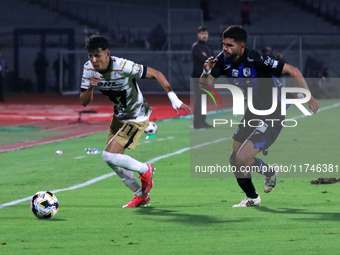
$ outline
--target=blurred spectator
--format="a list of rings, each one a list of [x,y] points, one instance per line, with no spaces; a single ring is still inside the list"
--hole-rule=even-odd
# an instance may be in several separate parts
[[[40,51],[35,61],[34,60],[34,65],[35,71],[37,78],[38,91],[39,93],[43,93],[45,92],[46,84],[46,79],[47,69],[49,65],[49,63],[47,59],[46,58],[44,53]]]
[[[317,85],[317,90],[315,91],[315,95],[319,98],[323,99],[338,98],[338,94],[337,87],[331,84],[329,76],[330,72],[330,70],[326,67],[324,67],[321,74],[321,78],[318,80]]]
[[[283,57],[283,53],[281,51],[277,51],[275,56],[274,59],[277,60],[281,61],[285,63],[287,63]]]
[[[272,58],[274,58],[273,54],[273,50],[272,47],[268,46],[265,47],[265,48],[261,50],[261,53],[266,55]]]
[[[164,50],[166,45],[167,37],[165,32],[160,23],[158,23],[154,29],[153,29],[149,35],[149,36],[148,40],[150,44],[150,48],[153,50]]]
[[[57,58],[53,63],[53,69],[55,73],[56,80],[55,91],[57,92],[59,91],[60,75],[60,56],[59,53]],[[62,78],[62,84],[64,84],[64,81],[65,73],[68,69],[69,68],[67,62],[66,63],[65,58],[63,58],[62,63],[62,71],[63,69]]]
[[[209,4],[208,0],[201,0],[200,5],[200,9],[202,9],[203,15],[203,19],[204,21],[208,21],[211,20],[210,15]]]
[[[243,2],[241,9],[241,15],[242,25],[251,25],[250,16],[250,12],[249,5],[248,1],[244,1],[246,2]]]
[[[7,72],[9,72],[9,70],[6,61],[3,57],[3,53],[1,47],[0,50],[0,101],[4,102],[4,79]]]
[[[192,46],[193,70],[192,74],[192,78],[199,78],[201,75],[203,70],[203,66],[207,58],[214,56],[214,53],[211,46],[207,44],[209,33],[207,28],[201,26],[198,28],[197,35],[198,39]],[[198,86],[194,86],[195,99],[194,108],[194,129],[201,128],[206,128],[213,127],[206,122],[206,115],[201,115],[201,97],[202,91]],[[194,84],[197,85],[199,84]]]

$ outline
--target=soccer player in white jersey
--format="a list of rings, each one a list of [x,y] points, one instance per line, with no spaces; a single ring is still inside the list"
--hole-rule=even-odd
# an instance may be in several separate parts
[[[182,109],[186,112],[191,112],[190,107],[183,103],[172,90],[171,86],[162,73],[152,68],[144,66],[122,58],[110,56],[109,43],[106,38],[98,35],[92,35],[86,44],[89,60],[85,63],[83,72],[81,88],[80,101],[83,106],[87,106],[93,99],[93,89],[96,87],[114,103],[114,115],[109,128],[107,138],[107,145],[102,155],[104,160],[117,174],[125,184],[129,188],[134,192],[135,196],[129,203],[122,207],[137,207],[149,204],[150,198],[148,194],[152,188],[154,167],[150,164],[140,162],[127,155],[124,154],[126,148],[133,149],[135,148],[141,135],[147,126],[152,109],[151,109],[143,97],[135,78],[140,78],[155,79],[168,95],[174,109],[177,113],[178,109]],[[141,182],[141,186],[132,172],[134,171],[140,174]]]

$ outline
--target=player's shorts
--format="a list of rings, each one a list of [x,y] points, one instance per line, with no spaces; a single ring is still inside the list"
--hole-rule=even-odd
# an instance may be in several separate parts
[[[108,131],[107,138],[106,143],[107,141],[107,144],[113,139],[118,143],[124,147],[124,148],[135,149],[136,146],[140,138],[148,124],[149,120],[148,119],[142,122],[123,122],[114,116],[111,122],[110,127]]]
[[[237,128],[233,136],[234,140],[243,144],[247,140],[253,142],[255,148],[259,148],[263,155],[267,155],[268,151],[267,150],[276,140],[282,128],[281,122],[284,120],[284,116],[280,116],[280,121],[277,117],[277,121],[264,121],[266,120],[258,121],[251,121],[250,124],[251,126],[248,125],[248,120],[242,119],[241,124]],[[245,125],[242,124],[244,121]]]

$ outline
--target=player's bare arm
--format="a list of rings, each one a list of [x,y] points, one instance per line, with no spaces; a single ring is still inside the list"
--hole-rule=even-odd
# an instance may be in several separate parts
[[[98,86],[98,84],[100,77],[96,76],[92,76],[90,80],[90,84],[88,89],[80,94],[80,102],[84,107],[88,105],[93,99],[93,91],[94,87]]]
[[[180,100],[179,100],[177,96],[173,91],[170,84],[169,83],[163,74],[159,71],[149,67],[147,69],[146,78],[151,79],[155,79],[168,95],[173,107],[176,112],[177,115],[178,113],[178,108],[181,109],[185,110],[186,113],[191,112],[191,110],[189,106],[185,104]]]
[[[155,79],[159,84],[165,91],[167,93],[168,93],[173,90],[172,89],[171,86],[165,77],[161,72],[150,67],[147,67],[147,71],[146,76],[147,79]]]
[[[299,69],[286,63],[285,63],[283,67],[282,74],[286,74],[292,76],[290,77],[295,78],[294,80],[298,87],[306,89],[310,91],[305,79],[304,78]],[[312,96],[311,97],[311,98],[307,103],[310,109],[315,113],[316,113],[319,108],[319,104],[317,100]]]

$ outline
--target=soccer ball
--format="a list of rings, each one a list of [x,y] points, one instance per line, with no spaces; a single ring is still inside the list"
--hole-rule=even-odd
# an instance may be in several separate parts
[[[149,122],[147,128],[143,131],[147,134],[153,134],[157,132],[157,125],[153,122]]]
[[[31,209],[33,213],[37,218],[41,219],[45,219],[53,217],[57,212],[58,211],[59,203],[57,197],[52,193],[48,191],[39,191],[32,197],[31,204]]]

